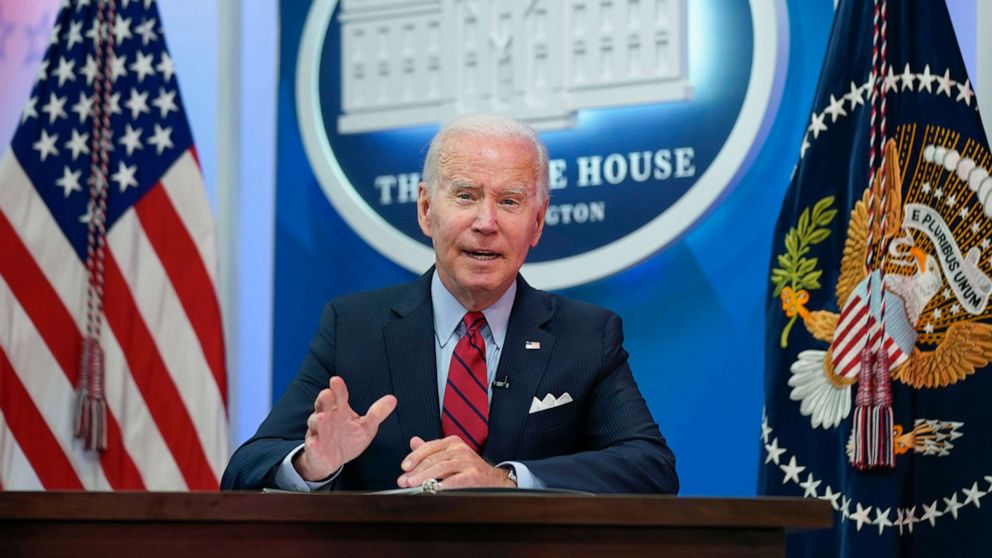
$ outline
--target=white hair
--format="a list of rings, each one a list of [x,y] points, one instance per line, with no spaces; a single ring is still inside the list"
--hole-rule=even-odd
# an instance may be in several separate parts
[[[491,114],[472,114],[457,118],[445,124],[432,140],[428,149],[423,169],[423,180],[432,198],[436,190],[438,181],[438,160],[440,151],[455,137],[466,135],[474,137],[497,139],[519,139],[528,141],[533,147],[535,152],[535,169],[537,197],[538,203],[543,203],[549,199],[548,160],[547,149],[534,130],[529,126],[506,116]]]

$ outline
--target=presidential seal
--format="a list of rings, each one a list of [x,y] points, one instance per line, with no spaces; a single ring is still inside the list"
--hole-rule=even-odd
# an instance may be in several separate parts
[[[941,390],[967,380],[992,362],[992,310],[989,306],[992,288],[992,157],[984,145],[945,126],[906,124],[897,126],[884,147],[883,166],[849,212],[833,297],[838,311],[810,307],[811,295],[822,288],[821,279],[826,270],[815,255],[819,245],[829,242],[837,214],[834,196],[826,196],[801,211],[795,224],[787,231],[770,278],[786,321],[777,342],[782,349],[789,348],[798,323],[819,346],[800,350],[789,370],[790,397],[813,430],[830,431],[852,421],[846,445],[847,458],[855,468],[870,469],[859,452],[872,450],[857,439],[859,419],[856,410],[874,394],[893,404],[887,385],[878,380],[880,366],[885,368],[885,377],[917,391]],[[948,457],[967,431],[966,424],[952,417],[923,415],[893,425],[880,446],[896,459],[913,454],[925,458]],[[845,519],[857,519],[859,531],[864,523],[879,525],[879,533],[890,527],[906,528],[919,521],[916,505],[896,509],[896,524],[889,520],[889,509],[871,519],[871,508],[827,487],[827,496]],[[944,499],[945,511],[939,510],[939,500],[927,505],[930,524],[946,513],[956,519],[958,509],[985,496],[977,482],[962,489],[966,503],[959,502],[957,492]],[[823,497],[816,490],[822,482],[810,474],[804,483],[798,475],[807,468],[794,456],[780,468],[787,474],[783,482],[793,481],[805,488],[807,496]],[[762,429],[767,461],[778,461],[788,450],[780,446],[766,418]],[[820,131],[815,114],[802,154]],[[873,258],[872,247],[881,247]]]

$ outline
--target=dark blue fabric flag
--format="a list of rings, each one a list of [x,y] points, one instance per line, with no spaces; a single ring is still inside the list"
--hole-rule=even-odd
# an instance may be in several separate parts
[[[767,311],[766,412],[763,424],[759,493],[827,499],[836,511],[834,529],[789,536],[789,556],[988,556],[986,527],[992,527],[992,352],[992,177],[992,161],[975,99],[944,2],[930,0],[840,1],[802,152],[776,226]]]

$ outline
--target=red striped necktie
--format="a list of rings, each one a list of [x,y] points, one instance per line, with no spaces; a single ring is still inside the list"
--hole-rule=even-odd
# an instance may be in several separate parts
[[[480,312],[468,312],[463,319],[466,331],[456,344],[449,367],[443,402],[442,429],[444,436],[457,435],[477,452],[481,454],[488,435],[488,397],[485,341],[480,329],[486,323],[484,315]]]

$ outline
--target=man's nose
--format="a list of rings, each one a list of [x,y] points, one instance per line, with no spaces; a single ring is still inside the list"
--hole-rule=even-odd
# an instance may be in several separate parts
[[[487,199],[478,204],[473,228],[480,232],[489,233],[497,231],[497,212],[495,202]]]

